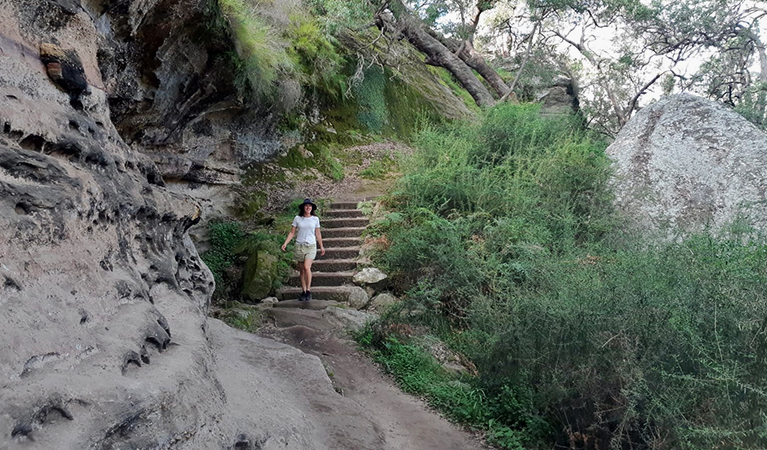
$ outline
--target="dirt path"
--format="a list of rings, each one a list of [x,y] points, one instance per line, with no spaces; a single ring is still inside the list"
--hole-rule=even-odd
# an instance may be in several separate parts
[[[285,328],[270,326],[264,328],[260,334],[290,345],[320,358],[329,374],[336,390],[366,411],[380,433],[386,450],[476,450],[485,449],[476,436],[461,430],[431,410],[420,400],[404,393],[380,372],[379,368],[357,350],[355,343],[328,324],[324,326],[321,321],[305,320],[312,326],[296,325]],[[317,315],[317,311],[303,311],[305,317]],[[293,322],[302,322],[294,318]]]
[[[351,259],[327,260],[335,257],[319,258],[315,265],[326,281],[313,289],[314,299],[311,306],[295,299],[300,288],[291,280],[293,287],[287,286],[277,295],[282,301],[280,307],[264,309],[269,322],[258,334],[262,337],[271,338],[319,358],[325,368],[338,395],[337,402],[351,402],[344,415],[331,408],[320,419],[320,426],[330,430],[337,430],[347,424],[347,436],[331,445],[332,449],[351,448],[358,450],[486,450],[478,437],[459,428],[428,408],[422,400],[404,393],[367,357],[361,353],[336,321],[326,319],[324,307],[346,301],[343,291],[349,284],[355,261]],[[304,196],[328,198],[333,197],[334,201],[323,214],[323,236],[326,240],[329,255],[335,252],[349,258],[346,250],[359,248],[361,241],[361,231],[365,225],[348,222],[364,216],[350,212],[359,200],[378,196],[389,190],[396,176],[375,181],[359,178],[359,172],[370,165],[371,160],[401,152],[412,151],[398,143],[378,143],[347,149],[362,156],[363,164],[348,171],[346,178],[339,184],[320,179],[298,182],[294,188]],[[279,195],[297,197],[294,191],[274,193],[274,203],[279,203]],[[367,435],[368,444],[351,443],[355,433],[358,440]],[[357,413],[351,418],[348,413],[349,408]],[[375,442],[370,440],[370,433],[376,436]],[[328,404],[326,397],[321,403]]]
[[[352,256],[359,253],[362,234],[369,221],[357,207],[360,198],[348,198],[339,202],[338,196],[323,214],[323,236],[326,242],[327,256],[315,261],[317,285],[312,289],[315,299],[309,302],[302,302],[296,299],[301,289],[295,277],[276,294],[282,300],[276,307],[265,309],[265,315],[271,319],[271,324],[261,329],[261,335],[287,344],[319,358],[327,370],[336,391],[349,401],[370,421],[382,440],[384,450],[478,450],[483,448],[476,437],[459,429],[426,407],[422,401],[399,390],[365,355],[361,354],[337,321],[335,314],[366,314],[354,311],[327,309],[330,305],[348,302],[351,306],[351,290],[362,291],[362,295],[367,296],[364,290],[352,285],[352,275],[359,262]],[[369,192],[380,186],[366,186]]]

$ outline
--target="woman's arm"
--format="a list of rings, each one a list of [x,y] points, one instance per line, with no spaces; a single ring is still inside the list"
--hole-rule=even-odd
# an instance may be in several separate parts
[[[320,248],[321,253],[321,257],[325,255],[325,251],[320,230],[320,228],[315,228],[315,236]]]
[[[286,251],[286,247],[289,242],[291,241],[294,236],[296,231],[296,227],[292,226],[291,230],[288,235],[284,243],[281,248],[283,252]]]

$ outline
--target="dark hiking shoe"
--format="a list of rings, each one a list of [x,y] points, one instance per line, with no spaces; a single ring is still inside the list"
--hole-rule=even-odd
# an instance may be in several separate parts
[[[302,291],[302,292],[299,296],[298,300],[301,301],[305,301],[307,300],[307,296],[308,292],[304,291]]]
[[[312,296],[310,291],[306,291],[306,295],[304,299],[306,301],[308,301],[312,299]]]

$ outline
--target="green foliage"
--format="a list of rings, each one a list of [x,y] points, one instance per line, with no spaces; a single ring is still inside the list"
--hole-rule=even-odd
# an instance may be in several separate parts
[[[513,387],[505,386],[500,390],[498,395],[490,396],[478,384],[479,379],[469,375],[458,375],[447,372],[424,347],[413,342],[408,342],[409,338],[384,329],[381,323],[370,325],[356,335],[357,342],[371,349],[374,360],[382,366],[386,372],[392,375],[400,387],[406,392],[425,397],[429,404],[443,411],[449,418],[476,428],[488,431],[488,440],[499,448],[511,450],[522,450],[525,443],[532,443],[528,437],[540,431],[535,429],[540,426],[540,420],[533,415],[530,395],[518,392]],[[506,423],[515,424],[515,429],[510,428]]]
[[[208,226],[211,249],[200,256],[213,274],[217,285],[223,285],[224,281],[224,271],[233,264],[236,254],[235,249],[240,243],[245,234],[240,223],[232,221],[211,221]]]
[[[320,27],[314,20],[301,16],[294,16],[290,27],[287,33],[291,43],[287,51],[295,66],[300,68],[303,84],[323,92],[332,98],[339,99],[345,91],[346,83],[346,78],[342,73],[345,63],[342,56],[337,52],[334,39],[330,36],[323,33]]]
[[[395,161],[389,157],[385,157],[374,161],[369,166],[358,174],[363,178],[376,180],[383,179],[391,172],[395,165]]]
[[[451,73],[442,67],[428,66],[428,69],[439,78],[441,83],[447,87],[458,97],[462,100],[469,110],[479,113],[481,110],[467,90],[465,89],[456,81]]]
[[[306,2],[312,9],[313,14],[319,19],[328,33],[333,34],[351,29],[358,29],[369,23],[374,14],[374,10],[372,2],[360,2],[344,0],[306,0]]]
[[[579,128],[576,121],[540,118],[533,106],[502,105],[487,112],[482,123],[451,129],[427,127],[414,139],[418,151],[402,165],[405,175],[387,202],[397,209],[397,220],[383,220],[375,226],[391,245],[375,259],[389,270],[396,287],[407,294],[407,308],[420,314],[389,314],[380,330],[401,330],[400,322],[427,324],[476,365],[480,376],[469,383],[489,399],[506,398],[494,404],[483,403],[479,414],[452,415],[471,424],[480,414],[487,422],[488,435],[506,439],[511,449],[517,440],[527,446],[593,448],[759,449],[765,442],[767,399],[765,319],[767,315],[767,244],[763,241],[750,241],[736,234],[730,238],[693,236],[680,243],[653,246],[623,234],[610,206],[609,173],[603,144]],[[398,357],[388,363],[391,370],[410,370],[401,358],[420,368],[410,350],[396,349]],[[390,332],[380,331],[381,337],[368,339],[378,352],[392,352],[384,344]],[[495,409],[506,407],[526,411],[522,423]],[[414,389],[434,381],[405,380]]]
[[[767,83],[755,83],[746,89],[745,93],[741,96],[739,104],[735,107],[735,111],[762,130],[767,130]]]
[[[239,83],[242,91],[250,90],[256,96],[268,96],[273,93],[274,85],[281,73],[293,70],[290,59],[282,46],[275,45],[275,33],[254,11],[250,0],[217,0],[222,15],[228,24],[235,43],[237,58],[232,58],[236,67],[236,79]]]
[[[306,144],[304,148],[312,153],[312,157],[306,158],[298,146],[289,150],[286,156],[282,157],[278,160],[278,164],[282,167],[297,168],[315,168],[320,172],[335,181],[339,181],[343,179],[345,175],[343,165],[333,153],[332,144],[322,140],[318,140],[314,142]]]

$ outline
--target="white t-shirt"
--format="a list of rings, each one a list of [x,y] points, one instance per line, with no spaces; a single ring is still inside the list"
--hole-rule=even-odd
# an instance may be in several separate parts
[[[300,216],[296,216],[292,222],[292,226],[296,227],[297,231],[296,238],[296,243],[305,245],[310,244],[316,244],[315,229],[320,228],[320,222],[317,216],[304,217]]]

